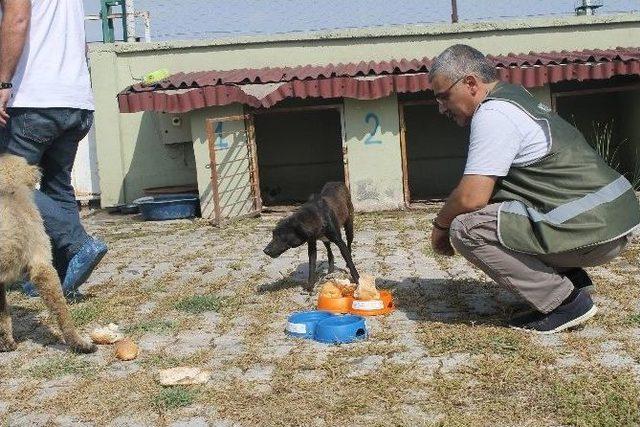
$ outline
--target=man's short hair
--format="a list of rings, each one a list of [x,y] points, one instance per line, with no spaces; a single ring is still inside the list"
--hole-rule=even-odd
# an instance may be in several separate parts
[[[429,71],[429,79],[432,80],[438,74],[443,75],[452,81],[459,79],[467,75],[477,75],[485,84],[497,80],[497,73],[495,65],[488,60],[480,51],[470,46],[462,44],[456,44],[444,50],[433,62]]]

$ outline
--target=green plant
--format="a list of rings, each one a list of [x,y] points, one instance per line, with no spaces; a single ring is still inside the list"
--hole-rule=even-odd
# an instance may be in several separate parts
[[[188,406],[193,403],[196,393],[192,390],[182,387],[169,387],[161,390],[159,394],[154,397],[153,402],[154,406],[161,410],[174,409]]]
[[[178,301],[175,305],[176,309],[193,314],[197,314],[209,311],[218,311],[222,305],[222,301],[220,297],[213,295],[195,295],[195,296],[184,298]]]
[[[620,153],[621,148],[630,142],[628,138],[617,142],[614,139],[614,120],[602,121],[593,121],[592,126],[593,130],[591,143],[596,151],[604,160],[608,165],[626,177],[636,189],[640,187],[640,160],[637,149],[635,150],[634,161],[634,165],[631,171],[624,171],[621,164]]]

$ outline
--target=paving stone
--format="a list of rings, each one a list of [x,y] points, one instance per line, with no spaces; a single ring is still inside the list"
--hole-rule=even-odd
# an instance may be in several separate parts
[[[381,367],[384,361],[384,356],[378,355],[371,355],[363,357],[354,359],[351,360],[350,372],[346,375],[349,377],[357,377],[366,375],[374,372]]]
[[[73,387],[78,381],[77,377],[70,375],[65,375],[65,376],[43,382],[40,386],[38,390],[31,399],[31,400],[35,405],[45,400],[53,398],[60,393],[60,392]]]
[[[266,366],[255,366],[246,371],[244,375],[244,379],[248,381],[268,381],[272,379],[273,373],[275,369],[275,366],[268,365]]]
[[[175,339],[173,336],[165,334],[153,333],[147,333],[138,341],[138,345],[140,349],[148,352],[157,352],[163,349],[170,344],[174,343]]]
[[[187,420],[183,420],[177,421],[169,425],[172,427],[207,427],[210,425],[204,417],[195,417]]]
[[[114,427],[147,427],[158,426],[157,422],[149,419],[149,415],[146,416],[141,414],[131,414],[127,415],[123,415],[116,418],[108,425]],[[157,418],[157,416],[153,416],[152,418]]]
[[[16,412],[14,413],[10,413],[7,420],[7,424],[10,426],[23,426],[36,427],[45,426],[49,423],[52,418],[52,416],[48,414],[44,414],[36,412],[31,412],[27,413],[21,412]]]
[[[88,422],[84,422],[72,416],[64,415],[66,416],[59,416],[54,419],[53,422],[56,426],[63,427],[90,427],[96,425]]]

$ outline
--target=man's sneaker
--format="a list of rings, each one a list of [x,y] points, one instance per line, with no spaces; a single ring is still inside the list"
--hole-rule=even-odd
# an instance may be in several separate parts
[[[586,291],[590,294],[594,289],[594,285],[591,279],[585,270],[581,268],[574,268],[562,274],[569,279],[572,283],[576,289],[581,289]]]
[[[71,260],[68,265],[66,275],[62,287],[64,295],[68,297],[73,296],[76,292],[77,288],[85,282],[106,253],[108,249],[105,243],[100,240],[91,237],[81,248]]]
[[[551,334],[580,325],[588,320],[596,314],[597,309],[588,293],[583,290],[577,290],[575,297],[569,301],[564,303],[551,312],[546,314],[537,312],[529,313],[515,318],[510,321],[510,327],[512,328],[540,334]]]

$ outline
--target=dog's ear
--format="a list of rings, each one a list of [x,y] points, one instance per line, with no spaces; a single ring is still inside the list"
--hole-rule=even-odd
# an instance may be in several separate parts
[[[21,187],[27,186],[32,189],[40,182],[41,174],[39,168],[33,165],[29,165],[23,157],[7,154],[0,155],[0,193],[7,194],[15,193]]]

